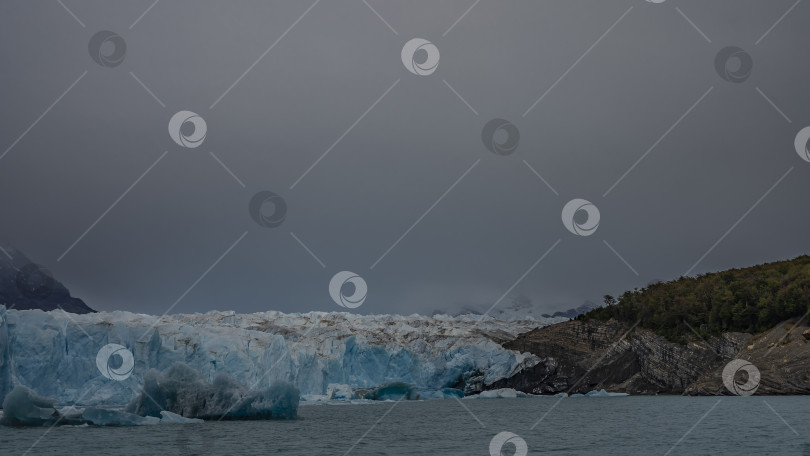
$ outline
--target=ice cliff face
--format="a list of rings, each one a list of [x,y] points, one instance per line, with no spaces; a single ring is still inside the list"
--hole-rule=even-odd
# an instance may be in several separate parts
[[[474,392],[537,363],[540,359],[503,348],[499,343],[516,338],[518,334],[546,324],[546,320],[505,321],[475,316],[365,316],[342,313],[313,312],[302,314],[286,314],[274,311],[252,314],[225,312],[160,317],[126,312],[105,312],[80,315],[56,312],[6,310],[0,305],[0,400],[16,385],[28,386],[41,395],[55,398],[58,402],[88,405],[125,405],[140,392],[148,369],[166,370],[175,362],[183,362],[202,374],[204,380],[212,382],[219,373],[224,373],[252,388],[265,388],[277,381],[285,381],[297,386],[302,394],[325,394],[328,384],[346,384],[354,388],[368,388],[395,381],[407,382],[422,388],[462,387]]]

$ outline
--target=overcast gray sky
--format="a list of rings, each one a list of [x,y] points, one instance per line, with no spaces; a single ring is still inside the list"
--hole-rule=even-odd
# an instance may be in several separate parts
[[[329,296],[328,282],[339,271],[350,270],[365,279],[369,292],[358,313],[410,313],[474,304],[487,309],[503,295],[527,295],[542,310],[560,310],[662,279],[789,258],[808,252],[810,165],[794,150],[795,135],[810,122],[810,3],[791,0],[670,0],[657,4],[641,0],[473,1],[396,1],[368,0],[310,1],[62,1],[12,1],[0,2],[0,189],[1,237],[44,266],[94,309],[157,313],[220,310],[342,310]],[[197,148],[183,148],[168,135],[169,118],[183,109],[205,119],[208,134]],[[578,236],[564,227],[561,214],[566,203],[581,197],[599,208],[600,226],[589,236]],[[250,199],[261,190],[275,192],[287,202],[287,217],[276,227],[259,226],[247,211]],[[512,155],[491,154],[482,141],[482,128],[495,117],[508,120],[520,131],[519,145]],[[400,59],[404,44],[415,37],[432,42],[441,54],[433,74],[413,75]],[[754,67],[742,83],[725,81],[715,69],[716,54],[731,45],[749,54]],[[105,67],[92,60],[88,44],[98,31],[113,31],[127,44],[123,60]],[[115,46],[107,41],[102,56]]]

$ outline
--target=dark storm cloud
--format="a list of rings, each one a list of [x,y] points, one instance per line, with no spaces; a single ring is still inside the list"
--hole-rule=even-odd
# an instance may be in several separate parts
[[[312,3],[161,1],[141,17],[152,2],[64,1],[70,12],[56,3],[13,1],[0,4],[0,126],[0,193],[2,237],[52,272],[95,309],[163,313],[213,310],[341,310],[329,297],[328,282],[340,270],[354,271],[368,282],[369,296],[357,312],[410,314],[474,303],[486,309],[506,293],[526,295],[544,309],[566,308],[656,280],[792,257],[808,251],[806,199],[810,166],[793,151],[795,134],[810,123],[810,67],[807,56],[809,5],[799,4],[770,31],[794,1],[575,1],[480,2],[464,15],[473,2],[368,2],[386,23],[360,0]],[[435,73],[419,76],[405,69],[400,51],[412,37],[431,41],[441,54]],[[560,216],[566,203],[580,197],[598,208],[601,223],[591,236],[577,236],[566,229]],[[200,115],[208,129],[198,148],[183,148],[168,133],[169,118],[183,109]],[[752,69],[739,83],[723,79],[714,67],[717,53],[732,45],[751,55]],[[491,153],[482,140],[482,129],[495,118],[510,122],[520,135],[513,153]],[[273,192],[287,204],[280,226],[259,225],[248,209],[258,192]],[[100,31],[110,31],[127,45],[123,62],[94,62],[91,39]],[[106,42],[100,55],[110,55],[116,42]],[[63,94],[51,110],[22,135]]]

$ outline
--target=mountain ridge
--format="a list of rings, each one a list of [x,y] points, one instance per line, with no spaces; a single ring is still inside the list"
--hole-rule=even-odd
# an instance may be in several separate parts
[[[80,314],[97,312],[80,299],[71,296],[70,292],[62,283],[55,279],[46,266],[31,262],[22,252],[3,242],[0,246],[0,303],[10,309],[25,310],[39,310],[48,311],[60,309],[72,313]]]

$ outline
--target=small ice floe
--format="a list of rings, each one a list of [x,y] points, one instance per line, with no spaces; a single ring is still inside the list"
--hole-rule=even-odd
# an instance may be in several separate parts
[[[443,388],[439,389],[419,389],[420,398],[428,400],[441,399],[446,399],[463,398],[464,394],[462,390],[457,389],[453,388]]]
[[[628,396],[628,393],[608,392],[603,389],[596,391],[598,390],[593,390],[585,394],[576,393],[569,396],[572,398],[583,397],[621,397]]]
[[[511,388],[503,388],[499,389],[489,390],[477,394],[465,397],[465,399],[491,399],[514,398],[522,398],[539,397],[539,396],[521,392]]]
[[[100,426],[130,426],[151,425],[160,424],[161,418],[146,416],[141,416],[126,412],[115,410],[111,410],[92,407],[88,407],[81,416],[89,424]]]
[[[160,424],[197,424],[204,423],[204,420],[195,418],[187,418],[177,414],[165,410],[160,412],[161,414]]]

